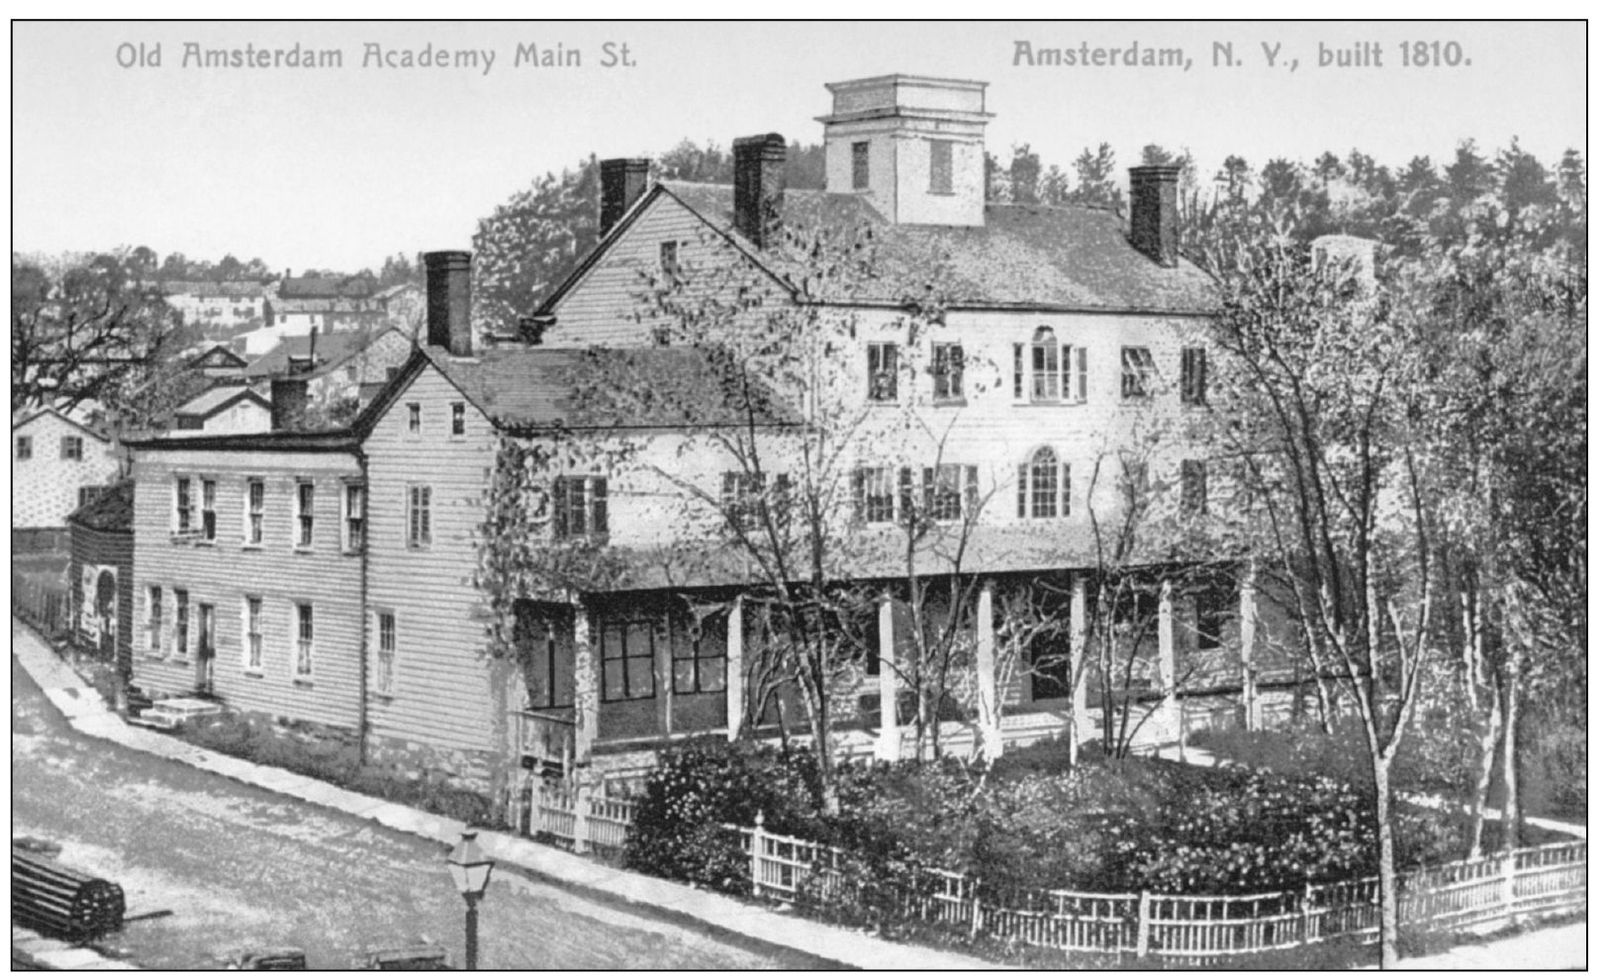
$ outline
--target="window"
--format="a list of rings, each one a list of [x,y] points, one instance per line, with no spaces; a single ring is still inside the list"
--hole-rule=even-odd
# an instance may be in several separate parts
[[[868,397],[871,402],[895,402],[897,398],[897,383],[898,351],[895,343],[873,342],[868,345],[868,374],[869,380]]]
[[[201,480],[201,534],[203,539],[207,541],[216,541],[216,480]]]
[[[933,194],[949,194],[953,192],[952,170],[953,152],[953,142],[945,140],[932,140],[927,142],[930,148],[930,175],[929,192]]]
[[[161,647],[162,631],[163,601],[162,588],[155,586],[148,588],[147,603],[147,648],[151,655],[160,656],[162,651]]]
[[[526,690],[528,706],[533,709],[563,708],[574,704],[573,657],[566,633],[573,619],[566,619],[562,625],[535,610],[532,604],[520,603],[515,622],[515,641],[531,665],[526,674]]]
[[[1084,403],[1087,397],[1087,348],[1065,344],[1059,344],[1051,328],[1045,326],[1037,329],[1029,346],[1029,372],[1027,372],[1027,348],[1025,344],[1014,344],[1014,396],[1016,400],[1037,403],[1053,403],[1057,402]]]
[[[27,460],[31,459],[33,454],[32,439],[30,436],[19,436],[16,440],[16,458],[19,460]]]
[[[313,670],[314,642],[314,625],[313,606],[309,603],[296,603],[295,608],[295,649],[294,676],[297,680],[310,678]]]
[[[362,550],[365,544],[365,523],[366,495],[365,486],[360,484],[345,484],[343,498],[344,518],[344,534],[343,547],[346,552],[357,552]]]
[[[1051,448],[1044,446],[1035,451],[1027,463],[1019,466],[1017,478],[1017,517],[1022,518],[1043,518],[1068,517],[1071,511],[1070,490],[1070,464],[1060,464],[1057,455]]]
[[[1206,402],[1207,380],[1207,368],[1206,351],[1204,347],[1187,347],[1182,350],[1182,366],[1181,391],[1182,403],[1192,405],[1202,405]]]
[[[890,468],[858,468],[853,473],[856,517],[866,523],[891,523],[895,517],[895,511],[892,472]]]
[[[1146,347],[1122,347],[1121,354],[1122,373],[1121,378],[1121,395],[1123,399],[1147,398],[1152,394],[1154,363],[1150,350]]]
[[[453,402],[451,406],[451,435],[456,437],[465,435],[465,405],[461,402]]]
[[[377,615],[374,690],[383,695],[392,695],[394,687],[394,667],[396,648],[396,628],[394,614],[380,611]]]
[[[422,485],[412,485],[408,487],[407,506],[407,543],[410,548],[428,547],[432,541],[431,516],[431,487]]]
[[[296,531],[295,546],[304,548],[311,547],[313,543],[314,513],[314,484],[307,481],[296,482]]]
[[[248,479],[246,485],[246,506],[244,535],[246,543],[250,545],[261,545],[263,538],[263,520],[265,504],[265,483],[260,479]]]
[[[945,464],[922,469],[923,509],[925,517],[938,522],[958,520],[963,516],[966,507],[973,509],[978,499],[978,473],[976,467],[953,464]]]
[[[672,667],[673,693],[678,694],[710,693],[724,691],[727,681],[726,658],[726,618],[721,614],[715,614],[699,621],[691,622],[684,635],[675,635],[672,650]]]
[[[865,141],[851,143],[852,188],[857,191],[869,188],[869,143]]]
[[[191,479],[183,477],[176,479],[175,488],[175,532],[182,535],[190,532],[192,523]]]
[[[98,498],[107,491],[107,487],[101,486],[84,486],[79,488],[77,496],[78,502],[78,507],[81,508]]]
[[[215,654],[215,609],[213,605],[201,602],[198,606],[198,656],[202,659],[211,659]]]
[[[964,396],[963,376],[964,370],[964,355],[962,345],[957,343],[934,343],[932,356],[933,396],[936,401],[949,401],[962,400]]]
[[[358,378],[358,366],[354,365],[348,365],[344,368],[346,380],[355,382]]]
[[[665,277],[671,281],[679,278],[680,268],[678,256],[679,248],[679,241],[665,241],[660,243],[659,252],[660,267]]]
[[[1184,513],[1196,515],[1207,513],[1207,471],[1203,461],[1188,459],[1181,462],[1181,508]]]
[[[421,406],[416,403],[407,403],[408,425],[408,430],[409,434],[417,435],[421,433]]]
[[[552,508],[554,537],[558,539],[577,538],[595,534],[599,535],[608,533],[607,508],[607,481],[604,477],[584,476],[558,477],[554,482]]]
[[[262,598],[255,596],[246,596],[243,602],[242,614],[243,638],[242,645],[244,656],[243,668],[248,672],[259,673],[263,671],[262,614]]]
[[[187,590],[174,588],[175,606],[174,631],[174,645],[173,654],[179,658],[187,658],[189,647],[189,598]]]
[[[63,460],[78,461],[83,458],[83,440],[81,436],[69,435],[62,437],[60,443],[60,456]]]
[[[605,625],[602,630],[603,702],[653,698],[655,694],[654,661],[654,627],[651,621],[634,621]]]

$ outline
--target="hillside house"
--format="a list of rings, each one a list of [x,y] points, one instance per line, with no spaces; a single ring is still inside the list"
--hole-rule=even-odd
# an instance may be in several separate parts
[[[12,430],[12,483],[13,547],[15,551],[64,550],[67,545],[67,516],[117,480],[122,471],[121,457],[113,438],[89,421],[89,411],[82,407],[70,413],[47,408],[29,413],[14,422]]]
[[[377,289],[374,280],[364,275],[339,277],[313,276],[294,277],[287,272],[279,283],[276,294],[266,305],[265,326],[283,328],[294,334],[306,335],[315,326],[327,334],[353,330],[382,328],[385,324],[385,302],[376,296]]]
[[[225,339],[238,333],[261,327],[266,321],[266,312],[272,289],[270,285],[257,281],[238,280],[216,281],[192,281],[168,280],[157,284],[168,305],[178,311],[187,325],[199,327],[205,336],[214,340]]]
[[[386,382],[398,374],[413,350],[414,340],[396,327],[383,326],[376,328],[331,333],[317,327],[302,334],[284,336],[277,345],[251,362],[242,373],[247,383],[259,384],[278,377],[295,377],[306,381],[306,395],[313,408],[330,409],[343,402],[353,411],[369,403]]]
[[[271,404],[268,398],[250,387],[238,385],[222,385],[212,388],[186,402],[175,410],[173,425],[168,437],[192,437],[198,433],[225,434],[267,431],[271,426]]]

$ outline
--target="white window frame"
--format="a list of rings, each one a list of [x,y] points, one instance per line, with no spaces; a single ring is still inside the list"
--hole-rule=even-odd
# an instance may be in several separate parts
[[[174,484],[174,502],[172,532],[174,536],[185,537],[194,532],[194,505],[192,479],[189,475],[175,475]]]
[[[246,674],[258,676],[265,674],[265,647],[263,631],[263,618],[264,604],[262,596],[249,594],[242,597],[241,610],[241,645],[242,669]]]
[[[407,432],[410,437],[418,438],[422,436],[421,404],[417,402],[410,402],[405,405],[407,414]]]
[[[608,485],[606,476],[586,475],[571,475],[554,478],[551,502],[553,540],[583,539],[608,534],[610,527],[608,516]],[[573,514],[572,495],[577,487],[582,499],[580,510],[582,526],[576,528],[569,517]],[[600,512],[602,519],[596,518]]]
[[[217,538],[217,479],[202,477],[200,481],[201,494],[200,505],[200,540],[210,543],[215,542]]]
[[[409,549],[429,549],[432,545],[432,486],[428,484],[410,483],[406,487],[406,544]]]
[[[258,547],[262,545],[265,533],[266,491],[266,481],[259,477],[248,477],[245,482],[242,504],[243,515],[242,536],[243,545],[247,547]],[[260,498],[253,499],[253,489],[260,489]]]
[[[172,658],[185,662],[190,658],[189,647],[195,624],[191,621],[192,613],[192,604],[188,589],[174,587],[173,594]]]
[[[316,486],[314,481],[308,478],[299,478],[295,480],[292,498],[293,513],[292,528],[292,544],[295,550],[312,550],[315,541]],[[303,497],[303,489],[308,490],[306,498]]]
[[[307,682],[313,679],[315,671],[316,637],[314,604],[309,601],[294,601],[290,623],[291,639],[291,677],[294,682]],[[302,638],[303,620],[306,625],[307,638]]]
[[[932,392],[933,402],[940,404],[947,403],[960,403],[965,400],[964,379],[965,368],[963,344],[957,341],[935,341],[932,345],[931,370],[933,383]]]
[[[341,516],[342,550],[346,553],[360,553],[365,547],[367,535],[367,493],[365,484],[360,482],[346,482],[342,484],[341,499]]]
[[[896,522],[897,515],[897,490],[895,470],[889,466],[862,466],[853,471],[855,513],[860,521],[869,525],[889,525]],[[884,498],[884,509],[881,503]]]
[[[866,397],[870,404],[896,404],[898,400],[900,357],[898,343],[890,341],[871,341],[866,344],[865,362],[867,379]],[[879,383],[884,377],[885,383]]]
[[[146,606],[145,627],[147,640],[145,650],[147,656],[157,658],[165,657],[163,628],[164,620],[163,610],[164,590],[160,585],[148,585],[146,589]]]
[[[395,672],[399,631],[394,612],[387,609],[376,609],[374,615],[374,629],[373,633],[374,651],[372,682],[372,692],[382,696],[394,696]],[[389,623],[389,642],[386,648],[386,630],[385,626],[387,619]]]

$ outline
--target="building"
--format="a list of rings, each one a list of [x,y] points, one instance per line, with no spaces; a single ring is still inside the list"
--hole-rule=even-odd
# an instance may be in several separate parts
[[[214,344],[193,357],[188,365],[189,369],[196,371],[209,378],[220,380],[236,379],[241,376],[247,364],[246,359],[235,352],[228,346],[221,344]]]
[[[345,401],[354,417],[355,408],[368,404],[385,382],[397,375],[415,347],[410,335],[395,327],[382,325],[377,327],[330,333],[315,327],[302,334],[285,336],[270,350],[252,361],[244,370],[243,377],[247,383],[260,384],[277,377],[293,376],[306,382],[308,399],[313,406],[328,410]]]
[[[270,430],[272,410],[269,399],[250,387],[237,385],[220,385],[204,392],[176,409],[169,437],[190,437],[197,433],[220,434],[258,432]]]
[[[295,278],[288,271],[278,285],[277,293],[267,304],[265,326],[280,327],[289,333],[305,335],[315,326],[326,334],[385,326],[385,302],[377,296],[375,282],[365,275],[337,277],[311,275]]]
[[[132,677],[132,639],[134,622],[133,579],[134,539],[133,512],[134,483],[126,479],[89,500],[69,516],[70,558],[68,577],[74,630],[81,646],[94,649],[101,657],[116,664],[119,676],[126,680]]]
[[[209,281],[175,281],[158,282],[159,288],[168,305],[179,312],[186,324],[199,327],[205,336],[214,340],[222,339],[263,326],[266,322],[271,285],[249,280]]]
[[[12,425],[12,470],[13,548],[16,552],[66,549],[67,516],[118,479],[123,470],[115,440],[88,421],[90,411],[82,407],[66,413],[49,407],[25,415]]]

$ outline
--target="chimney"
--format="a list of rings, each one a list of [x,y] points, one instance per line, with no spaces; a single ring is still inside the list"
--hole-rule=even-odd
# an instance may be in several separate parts
[[[734,172],[734,210],[736,229],[762,250],[771,242],[780,222],[785,188],[786,143],[777,132],[736,139],[733,144]]]
[[[600,164],[600,202],[599,237],[605,237],[623,216],[644,194],[647,188],[648,174],[650,161],[646,159],[628,159],[621,158],[603,160]]]
[[[429,345],[445,348],[453,356],[472,356],[473,349],[469,294],[471,253],[458,250],[425,253],[427,341]]]
[[[271,382],[270,398],[271,402],[271,430],[295,431],[304,429],[308,403],[308,381],[300,377],[276,377]]]
[[[1178,262],[1178,239],[1179,223],[1177,188],[1180,167],[1176,165],[1148,165],[1129,168],[1131,207],[1130,243],[1137,249],[1163,267],[1175,267]]]

